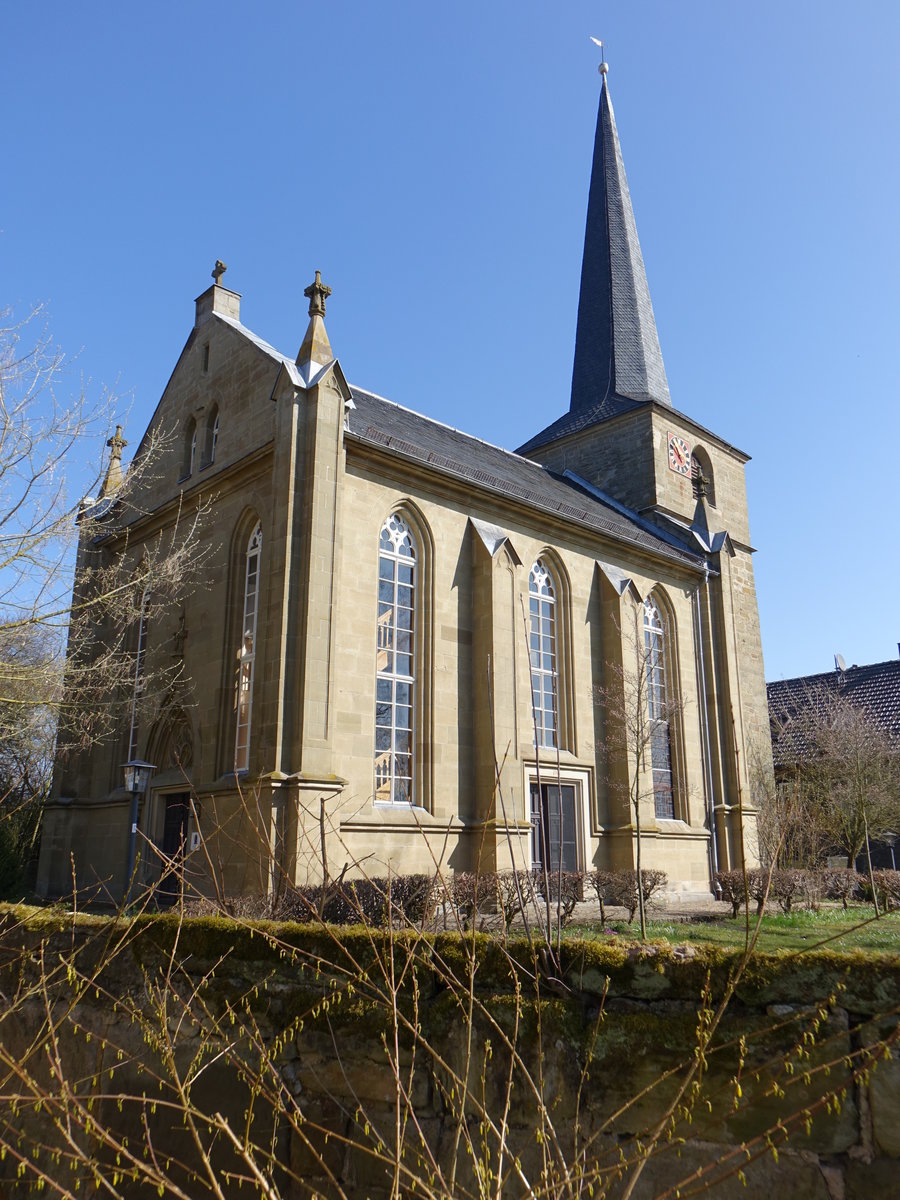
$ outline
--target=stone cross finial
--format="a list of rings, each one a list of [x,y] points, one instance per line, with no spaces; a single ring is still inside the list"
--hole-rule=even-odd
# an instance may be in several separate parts
[[[217,259],[213,270],[211,273],[216,286],[221,285],[221,278],[227,269],[226,264],[221,260]]]
[[[332,293],[332,289],[321,282],[321,271],[316,270],[314,282],[304,290],[304,295],[310,299],[309,310],[309,317],[317,316],[325,316],[325,301]]]
[[[105,476],[101,488],[100,495],[102,499],[113,495],[121,486],[123,481],[121,466],[122,449],[128,444],[122,436],[122,426],[117,424],[115,434],[105,443],[110,450],[110,457]]]
[[[128,444],[126,440],[122,438],[122,426],[117,424],[115,434],[107,441],[106,445],[110,448],[111,452],[110,459],[120,461],[122,456],[122,450]]]

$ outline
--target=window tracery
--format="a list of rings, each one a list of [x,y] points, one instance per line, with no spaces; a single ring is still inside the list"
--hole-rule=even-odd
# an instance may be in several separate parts
[[[256,648],[260,563],[262,540],[261,523],[257,523],[248,540],[245,560],[243,612],[236,684],[236,720],[234,766],[235,772],[247,771],[249,767],[249,753],[252,713],[253,688]]]
[[[658,606],[649,596],[643,606],[644,654],[651,772],[656,817],[666,819],[675,819],[675,800],[673,787],[670,686],[668,675],[665,622]]]
[[[546,748],[558,748],[559,742],[557,603],[557,593],[551,572],[540,558],[532,567],[529,579],[530,659],[533,707],[536,746]]]
[[[413,804],[416,673],[415,669],[416,549],[410,526],[395,512],[383,524],[379,541],[378,601],[376,645],[376,699],[374,765],[376,802]]]

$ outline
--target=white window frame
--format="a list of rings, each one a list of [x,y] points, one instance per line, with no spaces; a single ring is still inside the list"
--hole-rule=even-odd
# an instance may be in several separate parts
[[[236,774],[248,771],[251,728],[260,587],[262,536],[261,523],[257,523],[248,540],[245,559],[241,640],[238,656],[235,702],[236,714],[234,760],[234,770]]]
[[[542,749],[558,749],[560,745],[559,654],[558,586],[552,572],[542,560],[538,559],[533,565],[529,577],[529,645],[531,688],[535,745]]]
[[[670,820],[677,819],[673,758],[670,681],[668,677],[668,630],[664,612],[652,596],[645,599],[643,607],[644,661],[647,696],[647,712],[650,725],[649,736],[650,764],[654,798],[654,809],[657,819]]]
[[[413,807],[417,805],[416,788],[417,696],[416,681],[418,634],[417,590],[419,582],[417,546],[412,529],[400,514],[392,513],[384,523],[379,534],[378,572],[378,613],[376,625],[376,677],[374,763],[374,802],[379,805]],[[398,770],[398,758],[407,758],[407,771],[401,775]],[[408,603],[401,603],[401,589],[408,589]],[[397,749],[405,738],[407,750]],[[398,669],[398,661],[409,670]],[[405,695],[406,703],[399,701]]]

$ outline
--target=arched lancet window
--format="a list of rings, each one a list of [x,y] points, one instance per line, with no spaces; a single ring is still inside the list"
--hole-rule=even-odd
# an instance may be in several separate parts
[[[666,625],[660,609],[651,597],[647,597],[643,605],[644,665],[646,685],[650,762],[656,814],[658,818],[675,819],[675,803],[673,783],[671,718],[673,714],[671,681],[668,677]]]
[[[382,526],[379,544],[378,609],[376,651],[376,699],[374,759],[376,802],[413,804],[413,765],[415,697],[415,667],[416,549],[411,529],[399,515],[393,513]]]
[[[250,536],[247,546],[245,564],[243,613],[236,685],[236,721],[234,767],[235,772],[248,770],[257,628],[257,622],[262,535],[261,524],[257,524]]]
[[[140,589],[139,613],[132,692],[128,761],[136,760],[138,755],[139,709],[145,682],[145,665],[149,618],[149,606],[150,600],[149,589],[145,586]]]
[[[559,744],[559,695],[557,617],[557,593],[551,573],[541,559],[532,566],[529,583],[530,637],[530,655],[532,690],[536,746],[556,749]]]
[[[216,451],[219,429],[219,412],[218,407],[214,406],[209,415],[205,425],[202,466],[208,468],[215,460]]]
[[[197,459],[198,438],[197,423],[193,419],[186,428],[183,453],[182,472],[182,478],[187,478],[193,475]]]
[[[713,469],[709,456],[702,447],[697,446],[693,449],[691,459],[691,477],[694,496],[698,499],[702,494],[711,506],[716,507],[715,481]]]

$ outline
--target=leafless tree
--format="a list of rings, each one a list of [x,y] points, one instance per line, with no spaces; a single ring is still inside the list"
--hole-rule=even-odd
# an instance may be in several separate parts
[[[763,864],[774,869],[816,869],[824,865],[832,844],[825,816],[819,804],[809,791],[801,787],[797,775],[777,781],[762,767],[751,761],[751,784],[754,802],[758,812],[757,823],[760,857]]]
[[[41,791],[57,725],[61,746],[90,742],[108,730],[133,697],[136,672],[136,627],[143,613],[176,604],[196,577],[198,565],[197,539],[202,506],[179,512],[152,538],[141,537],[139,551],[132,530],[144,514],[142,500],[164,456],[168,439],[157,434],[146,439],[125,474],[120,461],[125,443],[119,428],[110,438],[118,405],[106,392],[95,399],[80,385],[68,396],[69,364],[44,327],[40,309],[17,321],[10,312],[0,314],[0,741],[17,756],[15,790]],[[166,689],[180,670],[179,662],[157,663],[160,675],[152,689],[147,668],[141,698]]]
[[[877,716],[830,688],[810,688],[797,710],[776,718],[775,742],[777,760],[793,763],[790,787],[797,795],[801,821],[820,829],[829,847],[845,855],[850,868],[871,839],[876,839],[900,824],[900,742],[878,722]]]
[[[683,711],[683,702],[669,683],[660,686],[660,644],[651,636],[646,636],[641,624],[642,607],[635,603],[631,621],[626,621],[622,632],[623,662],[607,662],[606,668],[607,683],[594,689],[594,702],[605,708],[607,733],[606,746],[607,763],[611,766],[624,766],[624,772],[607,771],[611,790],[627,790],[634,828],[636,873],[642,877],[642,810],[645,804],[655,801],[656,791],[653,775],[654,746],[659,750],[665,738],[665,749],[673,779],[677,766],[671,755],[670,736]],[[637,906],[642,940],[646,938],[646,908],[643,888],[637,888]]]

